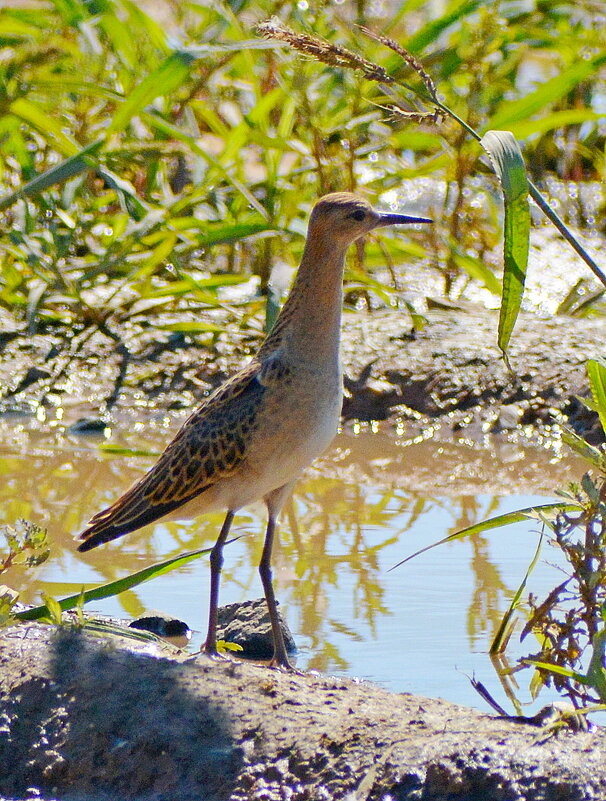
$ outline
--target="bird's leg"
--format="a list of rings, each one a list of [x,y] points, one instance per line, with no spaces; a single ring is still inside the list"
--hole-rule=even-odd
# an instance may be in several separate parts
[[[288,658],[283,635],[278,616],[277,605],[273,588],[271,566],[271,555],[276,525],[276,517],[270,510],[262,556],[259,566],[259,572],[263,586],[269,613],[272,630],[274,649],[274,654],[270,663],[271,667],[277,667],[287,670],[293,670]]]
[[[210,585],[209,619],[207,636],[202,650],[213,657],[218,655],[216,644],[216,631],[220,576],[223,563],[223,548],[233,520],[235,513],[231,511],[228,511],[217,540],[211,552],[210,557],[211,576]]]

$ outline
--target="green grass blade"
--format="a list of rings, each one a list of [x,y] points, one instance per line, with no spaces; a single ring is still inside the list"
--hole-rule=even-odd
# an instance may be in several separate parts
[[[492,166],[500,181],[504,196],[505,215],[504,228],[504,270],[502,296],[498,332],[498,345],[505,355],[520,307],[524,288],[528,258],[530,225],[530,214],[528,202],[528,185],[525,166],[521,151],[515,138],[509,131],[490,131],[481,139],[481,144],[489,156]]]
[[[606,454],[604,454],[597,448],[589,444],[581,437],[570,430],[564,429],[561,435],[563,442],[569,446],[574,451],[583,458],[602,471],[606,470]]]
[[[592,394],[603,430],[606,434],[606,361],[591,359],[587,363],[587,371]]]
[[[195,321],[185,321],[181,322],[161,324],[156,324],[155,328],[166,331],[188,333],[192,334],[199,333],[226,333],[226,327],[215,324]]]
[[[95,600],[99,600],[117,595],[146,581],[172,571],[205,554],[210,553],[212,548],[195,550],[150,566],[120,579],[99,586],[85,592],[72,595],[58,601],[62,611],[70,609],[76,606],[82,597],[85,603]],[[14,614],[18,620],[35,620],[49,615],[49,611],[46,605],[42,605]],[[228,542],[234,542],[237,538],[233,538]]]
[[[486,289],[495,295],[501,294],[501,285],[498,279],[484,260],[477,258],[466,253],[455,243],[451,239],[452,255],[455,265],[466,272],[471,277],[484,285]]]
[[[492,642],[488,653],[492,655],[500,653],[505,650],[511,626],[511,621],[530,576],[536,565],[541,551],[543,540],[543,534],[541,534],[533,559],[532,559],[507,611],[502,619],[497,632]]]
[[[141,220],[150,212],[150,207],[141,200],[132,184],[114,173],[105,167],[98,170],[98,172],[108,186],[115,190],[122,202],[122,204],[129,215],[137,221]]]
[[[559,665],[543,662],[542,661],[529,658],[525,658],[520,661],[525,664],[531,665],[536,668],[548,671],[571,679],[585,685],[589,683],[586,676],[577,672]]]
[[[0,210],[5,209],[23,197],[33,197],[54,185],[64,183],[71,178],[95,166],[95,157],[102,147],[104,140],[97,140],[81,150],[81,151],[36,177],[12,193],[0,198]]]
[[[7,40],[11,40],[15,38],[31,39],[36,40],[40,38],[42,34],[41,28],[28,24],[28,23],[13,16],[5,16],[0,19],[0,46],[6,46]]]
[[[233,243],[252,235],[265,232],[274,229],[274,227],[264,222],[251,222],[251,223],[207,225],[202,233],[196,235],[196,239],[199,245],[203,247],[209,247],[213,245],[225,243]]]
[[[567,127],[573,125],[578,125],[584,122],[596,122],[604,119],[604,115],[587,108],[580,109],[568,109],[554,112],[533,120],[526,119],[508,125],[508,129],[519,139],[525,139],[530,136],[537,133],[543,134],[554,129]]]
[[[158,458],[161,454],[161,452],[153,450],[129,448],[115,444],[103,442],[99,446],[99,450],[107,454],[135,457],[149,457]]]
[[[529,519],[540,519],[547,514],[556,514],[568,511],[579,511],[580,505],[568,502],[555,502],[524,508],[493,517],[460,530],[415,552],[389,569],[391,571],[420,555],[438,546],[473,535]]]
[[[191,65],[195,59],[193,55],[185,51],[177,51],[164,60],[160,66],[137,85],[116,112],[107,132],[107,137],[124,129],[135,116],[157,97],[168,94],[182,84],[189,75]]]
[[[508,127],[515,123],[523,121],[538,113],[548,105],[562,98],[574,89],[577,85],[591,76],[606,62],[606,54],[602,53],[592,59],[579,58],[567,69],[561,72],[553,78],[541,84],[536,91],[508,103],[501,104],[500,108],[490,121],[490,128],[497,128]]]
[[[480,4],[479,0],[455,0],[446,7],[445,13],[441,16],[430,21],[406,41],[405,46],[411,52],[416,54],[421,52],[430,44],[435,43],[436,39],[449,27],[466,16],[471,14],[477,9]]]
[[[249,190],[239,181],[213,156],[198,145],[194,137],[185,133],[176,126],[162,119],[157,114],[146,113],[142,114],[144,121],[159,131],[176,139],[188,145],[191,152],[199,156],[222,175],[229,183],[243,195],[253,208],[261,214],[264,219],[269,219],[269,215],[250,190]],[[175,211],[179,210],[177,204]],[[184,202],[189,203],[189,198]]]
[[[58,152],[67,157],[77,155],[80,148],[77,142],[66,134],[60,121],[47,114],[34,103],[24,98],[18,98],[9,105],[10,112],[39,132]]]

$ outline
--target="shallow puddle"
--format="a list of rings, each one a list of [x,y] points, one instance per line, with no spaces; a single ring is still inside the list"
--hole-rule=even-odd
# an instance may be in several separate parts
[[[462,527],[498,513],[556,499],[552,490],[582,476],[583,464],[544,448],[486,441],[483,446],[428,440],[412,444],[399,443],[391,434],[340,434],[329,453],[305,474],[285,512],[274,560],[274,579],[282,609],[300,647],[298,663],[302,668],[369,679],[393,690],[440,697],[487,709],[468,681],[472,673],[487,686],[497,700],[513,712],[487,654],[488,646],[533,556],[538,542],[538,523],[518,524],[433,550],[390,572],[389,568],[413,552]],[[0,427],[0,523],[13,523],[19,516],[48,526],[52,547],[52,558],[39,569],[12,571],[2,580],[21,591],[21,601],[38,602],[43,591],[57,598],[124,575],[171,556],[213,544],[223,515],[208,515],[193,523],[159,523],[85,554],[76,553],[72,539],[91,515],[105,506],[152,464],[155,457],[108,454],[100,449],[103,439],[40,430],[25,419],[4,420]],[[206,556],[171,574],[162,576],[116,598],[90,605],[104,613],[131,617],[157,609],[186,621],[194,630],[192,648],[199,648],[206,619],[209,571]],[[221,594],[222,604],[261,596],[256,566],[261,554],[264,510],[260,504],[237,515],[233,532],[243,536],[227,548]],[[126,424],[110,434],[113,445],[158,451],[176,422],[161,418],[153,425]],[[527,588],[541,598],[561,580],[555,550],[546,545]],[[530,670],[518,676],[517,698],[527,702]],[[510,650],[512,658],[523,653],[514,634]],[[545,693],[527,709],[532,710],[552,699]]]

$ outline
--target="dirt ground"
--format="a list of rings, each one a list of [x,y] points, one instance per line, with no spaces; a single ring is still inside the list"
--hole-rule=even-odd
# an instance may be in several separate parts
[[[581,801],[606,797],[606,733],[561,731],[498,718],[444,702],[403,694],[392,694],[362,682],[309,675],[286,674],[259,666],[184,656],[122,638],[93,636],[69,627],[57,629],[33,623],[7,630],[0,640],[0,792],[3,798],[190,801],[373,801],[393,799],[516,801],[522,799]]]
[[[587,411],[577,398],[588,393],[585,362],[602,354],[606,325],[603,319],[542,318],[534,314],[520,314],[509,354],[513,372],[509,372],[496,345],[497,315],[478,306],[467,305],[466,309],[433,309],[426,313],[428,323],[422,331],[413,332],[407,315],[393,312],[346,312],[343,329],[343,350],[346,396],[343,409],[344,420],[379,421],[398,430],[399,435],[411,439],[430,427],[433,435],[451,437],[453,433],[477,440],[487,432],[501,432],[532,426],[546,430],[565,422],[594,442],[601,437],[596,415]],[[140,410],[172,410],[191,407],[229,376],[259,344],[256,338],[220,339],[214,353],[185,337],[151,329],[113,326],[119,343],[99,332],[83,343],[65,340],[59,332],[27,335],[6,323],[0,337],[0,414],[35,414],[39,404],[50,409],[59,405],[67,410],[66,422],[81,414],[107,418]]]

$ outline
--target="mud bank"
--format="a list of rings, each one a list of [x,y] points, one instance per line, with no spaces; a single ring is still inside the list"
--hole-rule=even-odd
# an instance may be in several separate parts
[[[343,341],[346,396],[343,409],[344,420],[379,421],[397,428],[401,435],[413,437],[428,426],[439,427],[445,435],[462,431],[473,439],[489,431],[507,431],[526,426],[546,428],[565,422],[594,442],[601,438],[596,416],[585,409],[576,396],[587,394],[585,361],[602,353],[606,322],[600,319],[542,318],[532,314],[521,314],[512,340],[510,355],[513,373],[506,366],[496,345],[497,314],[468,304],[467,310],[433,309],[427,313],[427,325],[420,331],[413,331],[408,316],[396,311],[344,314]],[[61,405],[73,419],[82,414],[106,416],[142,409],[171,410],[189,408],[215,388],[247,359],[261,340],[251,335],[220,339],[212,351],[193,338],[152,330],[116,327],[114,340],[98,332],[88,339],[63,340],[59,334],[26,335],[23,331],[5,331],[0,337],[0,413],[34,413],[41,405],[50,411]]]
[[[4,631],[0,640],[0,793],[9,798],[116,799],[235,801],[313,801],[393,799],[488,799],[508,801],[543,799],[579,801],[604,797],[606,790],[606,733],[555,731],[490,716],[448,703],[405,694],[391,694],[366,683],[326,677],[285,674],[259,666],[189,657],[117,637],[98,637],[73,629],[27,624]]]

